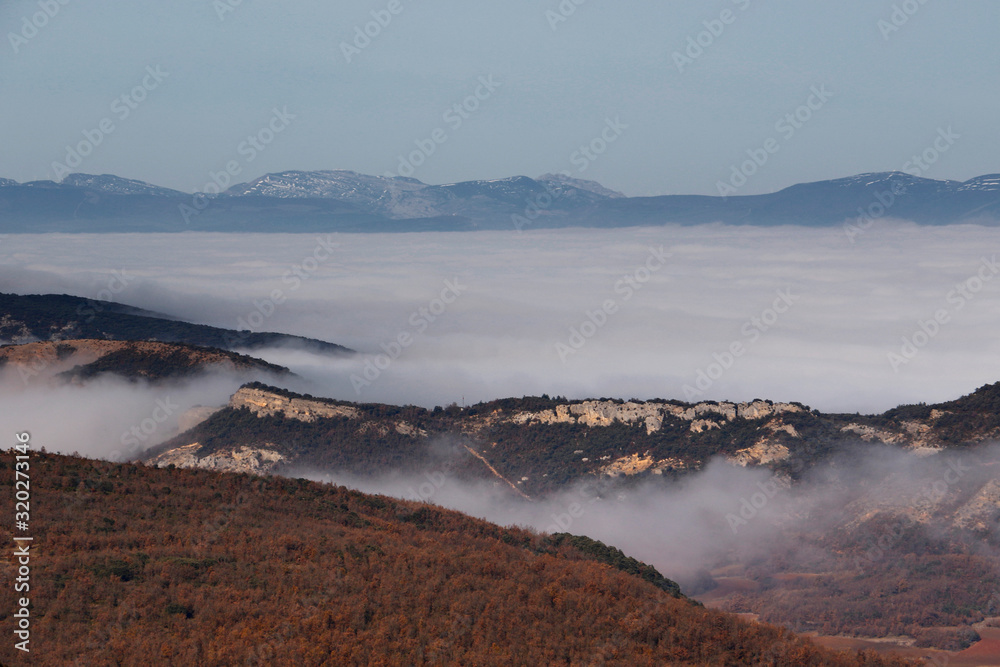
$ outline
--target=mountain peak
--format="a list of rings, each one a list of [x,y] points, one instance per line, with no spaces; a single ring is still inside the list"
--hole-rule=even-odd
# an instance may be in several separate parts
[[[96,175],[80,173],[71,173],[62,180],[61,184],[74,187],[78,187],[108,194],[129,195],[184,196],[183,192],[157,186],[138,180],[125,178],[109,174]]]
[[[574,178],[569,173],[545,174],[536,179],[520,176],[431,185],[409,177],[368,175],[349,170],[289,171],[266,174],[250,182],[233,185],[206,212],[191,216],[178,212],[178,198],[187,195],[139,181],[108,175],[71,174],[61,183],[42,181],[21,184],[0,180],[0,208],[19,212],[0,221],[0,232],[29,231],[44,225],[52,231],[143,231],[155,228],[164,230],[261,231],[321,229],[332,231],[446,231],[519,228],[530,223],[534,228],[651,226],[716,223],[761,225],[833,226],[864,215],[883,216],[924,224],[996,224],[1000,219],[1000,174],[984,175],[964,182],[930,179],[899,171],[865,173],[837,179],[798,184],[773,193],[725,197],[677,195],[627,197],[596,182]],[[93,198],[94,191],[118,196]],[[81,195],[91,196],[82,206]]]
[[[570,187],[589,192],[602,197],[611,198],[623,198],[627,197],[623,193],[609,189],[597,182],[590,180],[578,179],[562,173],[557,174],[551,173],[547,173],[535,179],[540,182],[547,182]]]
[[[349,200],[356,194],[363,192],[368,195],[399,190],[417,190],[426,187],[421,181],[410,178],[389,178],[381,176],[368,175],[349,170],[326,170],[312,171],[291,170],[283,172],[269,173],[252,181],[233,185],[224,194],[234,196],[251,195],[287,198],[333,198]]]
[[[224,192],[228,196],[255,196],[281,198],[305,198],[334,199],[355,205],[364,210],[370,210],[390,218],[432,217],[435,202],[427,201],[420,193],[429,186],[415,179],[368,175],[348,170],[333,170],[307,171],[291,170],[277,173],[270,173],[247,183],[236,184]]]

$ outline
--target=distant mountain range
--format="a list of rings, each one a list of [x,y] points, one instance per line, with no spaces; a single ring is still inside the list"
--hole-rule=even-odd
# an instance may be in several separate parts
[[[867,226],[873,218],[898,218],[931,225],[966,223],[996,225],[1000,219],[1000,174],[985,175],[964,182],[931,180],[900,172],[882,172],[796,185],[771,194],[730,196],[674,195],[630,198],[592,182],[552,173],[534,179],[523,176],[430,186],[413,178],[374,176],[336,169],[332,171],[291,171],[269,174],[250,182],[232,185],[218,194],[190,194],[112,175],[69,174],[61,183],[42,181],[22,183],[0,178],[0,233],[61,232],[173,232],[177,231],[342,232],[461,231],[489,229],[523,230],[566,227],[607,228],[672,224],[702,224],[831,226],[846,223]]]

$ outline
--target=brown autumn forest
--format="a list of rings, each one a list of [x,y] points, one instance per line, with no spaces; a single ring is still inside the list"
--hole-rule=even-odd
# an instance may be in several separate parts
[[[30,662],[7,641],[0,649],[0,661],[13,665],[437,665],[906,665],[906,661],[869,654],[838,653],[820,648],[782,628],[750,622],[676,596],[668,580],[612,549],[586,539],[544,536],[518,528],[503,528],[451,511],[300,480],[111,463],[50,454],[32,456],[32,637]],[[12,455],[2,468],[2,486],[12,493]],[[3,596],[0,623],[11,624],[12,596]],[[14,562],[9,556],[3,564],[7,582],[13,579]]]

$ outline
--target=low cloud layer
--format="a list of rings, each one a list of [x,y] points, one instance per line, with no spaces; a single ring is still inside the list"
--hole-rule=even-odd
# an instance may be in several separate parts
[[[4,407],[0,414],[0,431],[13,442],[13,434],[24,431],[31,433],[32,446],[63,454],[76,453],[88,457],[120,461],[138,459],[146,449],[170,438],[184,428],[187,411],[196,406],[215,406],[224,404],[242,381],[239,377],[222,373],[206,375],[187,381],[166,382],[155,386],[106,377],[95,379],[82,386],[42,381],[24,382],[16,370],[8,368],[0,372],[0,401]]]
[[[19,293],[63,293],[114,300],[210,325],[291,333],[340,343],[359,350],[357,357],[331,358],[287,348],[256,353],[301,375],[285,384],[300,391],[347,400],[433,406],[528,394],[586,397],[797,400],[824,411],[878,412],[902,403],[946,401],[1000,378],[1000,280],[995,280],[993,249],[1000,247],[1000,230],[969,226],[934,228],[880,222],[851,242],[841,229],[696,227],[459,234],[344,235],[12,235],[0,240],[2,290]],[[532,504],[512,498],[509,488],[466,484],[445,473],[359,479],[306,470],[297,473],[370,491],[433,502],[497,522],[585,534],[612,544],[685,582],[734,553],[748,558],[781,550],[804,563],[816,558],[815,541],[804,538],[842,524],[844,507],[919,507],[936,485],[947,495],[996,477],[995,468],[963,460],[959,485],[948,453],[922,459],[869,446],[789,489],[764,470],[745,470],[717,460],[674,486],[648,485],[607,494],[583,486]],[[223,405],[239,381],[223,375],[155,388],[104,379],[81,387],[24,384],[10,369],[0,381],[0,429],[9,434],[28,429],[38,447],[102,457],[134,456],[128,445],[136,438],[143,449],[176,433],[180,413],[194,405]]]
[[[990,537],[978,541],[980,553],[1000,562],[996,549],[1000,528],[982,499],[996,496],[996,468],[1000,463],[1000,448],[995,446],[974,451],[952,451],[922,457],[893,448],[861,444],[855,449],[847,450],[793,484],[763,468],[742,468],[718,459],[709,462],[703,470],[674,482],[663,480],[603,491],[594,483],[529,502],[519,499],[504,484],[468,483],[449,475],[446,460],[438,470],[410,476],[397,475],[363,478],[305,470],[293,473],[316,480],[345,485],[367,492],[430,502],[504,525],[523,525],[540,531],[580,533],[619,547],[631,555],[654,565],[667,575],[693,587],[701,572],[735,563],[747,564],[778,556],[789,569],[829,568],[835,563],[861,572],[877,564],[897,540],[899,531],[920,524],[927,535],[942,537],[957,527],[970,528],[982,520]],[[857,526],[881,511],[890,521],[874,533]]]
[[[300,389],[341,399],[438,405],[540,393],[581,397],[797,400],[824,411],[878,412],[902,403],[949,400],[1000,378],[1000,280],[994,280],[993,250],[1000,247],[1000,230],[973,226],[921,227],[881,220],[851,241],[842,229],[700,227],[378,235],[9,235],[0,242],[2,290],[22,293],[63,292],[91,298],[108,298],[212,325],[301,334],[347,345],[363,353],[351,360],[330,360],[287,349],[263,353],[269,361],[289,366],[311,382]]]

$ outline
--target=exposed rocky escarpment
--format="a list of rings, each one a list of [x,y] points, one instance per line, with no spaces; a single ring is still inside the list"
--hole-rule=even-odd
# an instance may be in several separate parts
[[[999,389],[993,385],[945,406],[903,406],[883,415],[824,415],[799,404],[764,401],[736,402],[624,401],[607,399],[574,401],[544,397],[500,400],[463,408],[434,409],[351,403],[311,397],[252,382],[234,393],[227,407],[149,455],[157,461],[169,449],[180,449],[173,464],[220,467],[227,456],[243,472],[294,471],[296,466],[312,470],[345,470],[355,474],[434,472],[443,468],[481,472],[513,482],[519,492],[535,497],[577,481],[683,474],[701,468],[710,458],[720,457],[737,466],[764,466],[785,476],[795,476],[850,444],[892,446],[925,457],[955,446],[968,446],[987,441],[1000,426],[1000,417],[987,406]],[[442,442],[452,442],[445,461],[431,451]],[[258,451],[277,452],[281,458],[248,455]],[[969,521],[978,521],[976,512],[969,510]]]
[[[662,427],[664,418],[669,417],[691,422],[691,430],[697,432],[717,425],[712,419],[704,419],[705,416],[717,416],[726,421],[732,421],[738,418],[747,419],[761,419],[789,412],[801,412],[806,409],[800,405],[757,400],[749,403],[703,402],[692,405],[668,402],[625,402],[588,400],[582,402],[556,406],[552,409],[535,412],[517,412],[508,418],[515,423],[526,424],[578,423],[590,426],[606,426],[616,422],[626,424],[642,422],[648,433],[656,432]]]
[[[271,391],[249,387],[242,387],[231,398],[229,406],[235,409],[246,408],[259,417],[265,417],[280,414],[287,418],[311,423],[319,419],[341,417],[356,420],[359,416],[358,410],[351,406],[338,404],[328,400],[315,400],[288,396]]]

